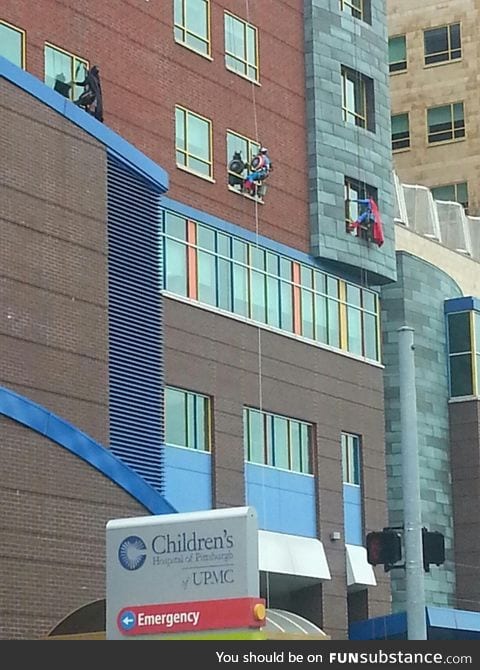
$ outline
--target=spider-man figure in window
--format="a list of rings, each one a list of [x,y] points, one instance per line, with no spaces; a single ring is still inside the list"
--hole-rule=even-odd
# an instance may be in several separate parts
[[[363,208],[357,219],[351,224],[352,229],[357,229],[365,226],[370,233],[372,241],[380,247],[384,242],[383,227],[378,207],[373,198],[369,197],[369,198],[354,200],[351,202],[356,202],[364,207]]]

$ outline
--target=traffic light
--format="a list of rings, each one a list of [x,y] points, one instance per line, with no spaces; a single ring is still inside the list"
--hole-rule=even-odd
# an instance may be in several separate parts
[[[385,528],[381,531],[375,531],[368,533],[366,537],[367,557],[368,564],[375,565],[383,564],[386,572],[394,565],[402,559],[402,546],[400,533],[393,529]]]
[[[423,526],[422,531],[423,565],[426,572],[430,572],[430,564],[434,564],[438,566],[445,562],[445,546],[444,535],[438,531],[429,531]]]

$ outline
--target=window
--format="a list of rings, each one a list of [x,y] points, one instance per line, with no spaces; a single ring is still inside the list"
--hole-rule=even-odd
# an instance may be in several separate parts
[[[212,160],[212,152],[211,121],[183,108],[176,106],[175,111],[176,145],[176,163],[178,167],[184,168],[201,176],[212,178],[213,169]]]
[[[233,15],[225,12],[225,49],[226,67],[231,70],[255,82],[259,81],[258,58],[258,40],[257,29],[253,26]]]
[[[379,301],[376,293],[341,280],[314,267],[297,262],[270,250],[171,212],[164,209],[163,230],[164,279],[163,285],[167,291],[278,329],[350,352],[370,360],[380,360],[379,339]],[[377,190],[368,187],[375,195]]]
[[[480,321],[478,313],[470,311],[465,312],[451,313],[447,315],[450,386],[450,393],[451,397],[469,396],[478,393],[478,382],[475,384],[474,373],[475,367],[479,361],[479,354],[473,355],[472,336],[477,329],[477,340],[480,340]],[[476,348],[480,350],[480,343]]]
[[[242,136],[232,131],[227,131],[227,166],[235,154],[239,152],[242,162],[250,164],[252,159],[260,150],[260,145],[259,143]],[[235,187],[235,185],[239,186],[244,182],[239,177],[238,173],[232,172],[228,172],[228,181],[229,185]],[[243,178],[247,175],[247,170],[245,169],[241,176]]]
[[[371,0],[340,0],[340,6],[341,10],[351,14],[354,18],[361,19],[369,23],[371,22]]]
[[[454,60],[461,58],[461,42],[460,23],[450,25],[427,30],[424,31],[424,43],[425,65]]]
[[[390,73],[395,72],[403,71],[407,69],[406,39],[405,35],[400,35],[402,36],[391,37],[388,42],[389,60],[389,69]]]
[[[311,424],[286,417],[249,408],[245,408],[244,413],[244,433],[245,457],[248,462],[271,466],[305,474],[312,474],[313,470],[312,465],[310,442],[311,438]]]
[[[75,86],[73,82],[84,81],[89,65],[87,61],[76,56],[51,45],[45,45],[45,83],[59,93],[75,101],[83,91],[83,87]]]
[[[438,142],[449,141],[465,137],[465,130],[464,109],[463,102],[454,103],[439,107],[427,109],[428,141],[430,144]]]
[[[0,55],[12,62],[17,66],[21,68],[25,68],[25,31],[8,24],[4,21],[0,21]]]
[[[209,400],[206,396],[167,386],[165,390],[165,409],[166,443],[173,446],[195,449],[201,451],[210,451],[210,423]]]
[[[175,0],[174,5],[174,31],[175,41],[203,55],[210,56],[210,0]]]
[[[434,200],[459,202],[466,209],[468,209],[468,186],[466,181],[462,183],[457,183],[433,187],[430,189]]]
[[[343,483],[356,485],[360,486],[361,482],[360,463],[360,436],[346,433],[342,433],[341,437],[342,457],[342,461]]]
[[[373,80],[352,69],[342,66],[342,104],[343,118],[345,122],[364,128],[374,132],[375,128],[374,111],[374,93]]]
[[[347,229],[349,229],[349,225],[352,221],[356,221],[361,213],[362,207],[358,200],[366,199],[372,197],[378,204],[377,197],[378,197],[376,188],[365,183],[361,182],[349,177],[345,177],[344,187],[345,203],[345,218]]]
[[[404,113],[400,114],[394,115],[391,118],[392,146],[392,150],[394,151],[410,147],[409,122],[409,117],[408,113]]]

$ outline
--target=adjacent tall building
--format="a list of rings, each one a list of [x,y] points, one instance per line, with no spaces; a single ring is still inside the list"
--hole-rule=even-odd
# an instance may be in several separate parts
[[[478,32],[480,5],[474,0],[450,0],[441,2],[430,0],[420,3],[410,0],[387,0],[388,16],[390,79],[392,107],[392,143],[395,167],[402,182],[431,187],[434,199],[460,202],[474,217],[480,214],[479,168],[478,161],[480,139],[478,113],[478,85],[479,59]]]

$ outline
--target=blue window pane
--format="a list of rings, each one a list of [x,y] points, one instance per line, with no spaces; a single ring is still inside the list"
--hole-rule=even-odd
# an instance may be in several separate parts
[[[282,329],[292,332],[293,330],[293,302],[292,285],[285,282],[281,282],[281,325]]]
[[[349,307],[347,309],[347,322],[348,344],[348,351],[358,355],[362,355],[362,338],[361,315],[360,310]]]
[[[198,301],[215,306],[217,305],[216,286],[216,261],[214,255],[203,251],[198,251],[197,259],[198,277]]]
[[[220,258],[217,262],[218,266],[218,307],[219,307],[228,311],[232,311],[232,264],[228,261]]]
[[[251,316],[254,320],[264,323],[266,322],[266,304],[265,287],[266,283],[264,274],[253,270],[251,274],[252,278],[252,302],[251,307],[252,311]]]
[[[248,271],[244,266],[234,265],[233,268],[233,308],[235,313],[243,316],[248,317]]]
[[[320,342],[328,343],[327,320],[327,302],[325,297],[317,294],[315,296],[315,339]]]
[[[258,411],[252,410],[246,410],[248,421],[247,448],[247,457],[250,462],[265,464],[265,443],[264,420],[264,415]]]
[[[313,294],[311,291],[303,290],[301,292],[301,304],[302,326],[302,335],[313,340],[314,334],[314,329]]]
[[[378,347],[378,342],[377,321],[376,317],[370,314],[364,313],[364,344],[365,350],[364,355],[368,358],[374,360],[378,360],[379,356]]]
[[[166,442],[171,445],[187,447],[186,405],[186,393],[173,389],[167,388],[165,393],[166,409],[165,413],[166,425]]]
[[[23,35],[21,32],[0,23],[0,55],[12,62],[19,67],[23,67]]]
[[[279,281],[269,276],[267,279],[267,313],[268,317],[267,324],[277,327],[280,327],[280,308],[279,285]]]
[[[339,302],[332,300],[328,300],[327,306],[328,316],[328,344],[336,347],[340,346],[339,312]]]
[[[289,455],[288,432],[288,420],[275,416],[273,420],[273,433],[274,441],[273,445],[274,459],[274,463],[275,467],[286,469],[289,469]]]

